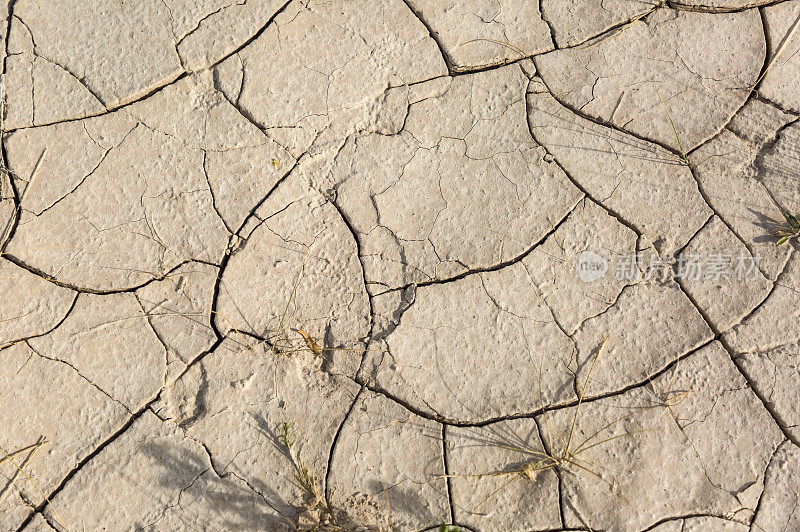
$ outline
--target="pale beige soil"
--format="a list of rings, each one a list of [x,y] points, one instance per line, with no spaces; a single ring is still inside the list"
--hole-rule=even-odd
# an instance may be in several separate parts
[[[745,531],[800,530],[800,260],[797,238],[779,245],[774,232],[791,230],[783,212],[800,213],[800,0],[638,1],[626,0],[6,0],[2,26],[2,170],[0,187],[0,530],[447,530],[492,531],[569,530]]]

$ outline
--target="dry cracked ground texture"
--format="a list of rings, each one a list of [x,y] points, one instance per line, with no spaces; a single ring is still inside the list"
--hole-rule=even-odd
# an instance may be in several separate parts
[[[800,0],[651,0],[138,0],[10,0],[2,27],[2,163],[0,226],[0,529],[7,530],[147,529],[152,530],[432,530],[447,522],[466,530],[800,530],[800,264],[795,241],[779,247],[772,233],[786,211],[800,212]],[[749,258],[748,275],[682,276],[676,266],[692,256]],[[630,261],[633,276],[614,275],[615,263],[590,283],[578,275],[584,251]]]

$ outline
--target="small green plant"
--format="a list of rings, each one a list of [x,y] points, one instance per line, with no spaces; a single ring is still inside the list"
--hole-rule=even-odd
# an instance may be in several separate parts
[[[782,210],[782,212],[787,221],[786,225],[775,232],[775,236],[780,238],[776,244],[780,246],[792,239],[797,239],[800,234],[800,221],[793,215],[787,211]]]
[[[303,493],[303,503],[296,521],[286,520],[289,527],[296,532],[336,532],[365,531],[369,529],[351,524],[346,515],[328,505],[317,478],[303,460],[296,446],[291,421],[285,420],[278,426],[277,437],[282,447],[282,451],[290,461],[293,469],[293,480]],[[391,530],[388,525],[386,530]],[[344,519],[344,523],[339,522]]]
[[[291,423],[288,421],[283,421],[280,426],[279,431],[279,438],[285,449],[285,452],[295,470],[293,474],[295,481],[307,497],[316,503],[325,505],[320,495],[316,480],[300,456],[300,452],[295,450],[294,440],[291,429]]]
[[[716,157],[724,157],[735,152],[728,152],[720,154],[713,154],[709,155],[700,161],[693,165],[689,158],[689,153],[685,150],[676,126],[668,109],[661,95],[655,80],[653,80],[653,83],[656,94],[663,110],[671,126],[678,148],[681,160],[683,164],[690,167],[694,166],[696,168],[702,166],[707,161]]]
[[[653,84],[654,88],[661,105],[667,117],[670,124],[680,152],[680,156],[683,162],[688,166],[690,163],[686,152],[683,146],[676,126],[659,91],[658,86],[654,79]]]
[[[459,526],[455,525],[441,524],[438,530],[438,532],[461,532],[462,530]]]

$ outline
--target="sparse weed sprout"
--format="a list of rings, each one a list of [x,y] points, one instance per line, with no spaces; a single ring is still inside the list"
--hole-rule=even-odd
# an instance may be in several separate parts
[[[787,221],[787,225],[783,227],[775,232],[775,236],[780,238],[776,245],[781,245],[792,239],[796,239],[800,234],[800,221],[793,215],[787,211],[783,210],[782,212]]]
[[[294,469],[294,478],[298,485],[304,492],[309,497],[315,502],[320,501],[319,491],[317,487],[316,480],[302,460],[300,453],[295,451],[294,444],[294,440],[291,431],[291,424],[288,420],[281,423],[279,436],[281,443],[284,445],[286,453]]]
[[[608,337],[606,337],[598,348],[582,386],[568,429],[561,443],[560,452],[554,449],[553,437],[541,388],[542,371],[544,362],[544,354],[540,360],[539,373],[539,393],[547,440],[545,448],[539,449],[503,443],[498,443],[499,446],[522,455],[528,459],[526,465],[509,471],[468,475],[449,475],[454,477],[463,476],[480,478],[494,476],[511,476],[511,478],[484,498],[471,510],[474,514],[481,506],[516,479],[525,478],[534,481],[540,472],[548,470],[568,471],[572,469],[583,470],[600,480],[627,502],[624,496],[618,492],[615,485],[601,476],[600,471],[603,467],[584,457],[586,451],[622,438],[630,438],[640,433],[654,431],[660,429],[644,429],[624,432],[620,434],[612,435],[611,431],[613,427],[632,418],[634,413],[614,419],[575,445],[573,439],[575,435],[580,410],[586,396],[586,390],[597,360],[604,348]],[[676,399],[682,400],[682,396],[673,396],[669,391],[664,406],[673,406]]]

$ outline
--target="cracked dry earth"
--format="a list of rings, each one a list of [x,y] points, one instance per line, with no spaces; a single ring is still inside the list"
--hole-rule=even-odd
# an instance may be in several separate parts
[[[785,211],[800,210],[800,0],[539,0],[95,0],[9,0],[2,29],[2,158],[0,232],[0,530],[439,530],[504,531],[541,530],[800,530],[800,261],[794,240],[779,246],[773,234]],[[748,258],[748,275],[680,275],[679,265],[695,256]],[[584,276],[585,251],[603,268]],[[616,275],[626,256],[633,276]]]

